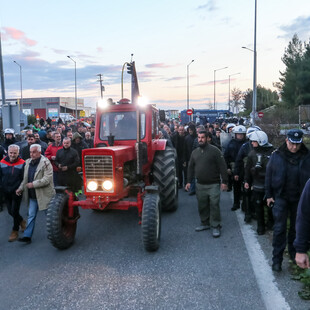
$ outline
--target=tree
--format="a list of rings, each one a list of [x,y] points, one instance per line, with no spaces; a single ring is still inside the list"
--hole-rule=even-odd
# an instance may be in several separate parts
[[[268,89],[258,84],[257,89],[257,111],[260,111],[265,109],[271,106],[280,104],[279,103],[279,96],[277,92],[270,89]],[[243,94],[244,108],[244,109],[247,115],[248,114],[252,111],[252,106],[253,92],[250,88]]]
[[[231,92],[232,98],[231,102],[232,104],[233,110],[235,113],[239,113],[240,106],[242,103],[241,98],[242,100],[242,92],[241,90],[237,88],[233,88]]]
[[[280,73],[281,76],[278,83],[275,83],[275,85],[279,90],[284,104],[288,107],[296,107],[300,105],[310,104],[310,48],[309,43],[304,43],[298,38],[297,34],[295,34],[286,49],[282,60],[286,67],[285,71]]]

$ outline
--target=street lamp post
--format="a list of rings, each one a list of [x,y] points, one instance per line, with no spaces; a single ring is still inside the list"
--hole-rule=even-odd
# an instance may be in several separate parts
[[[194,60],[192,60],[187,66],[187,111],[189,108],[189,68],[190,64],[194,62]],[[189,116],[189,121],[191,117],[192,116]]]
[[[23,100],[22,85],[22,66],[18,63],[16,61],[12,61],[18,66],[19,66],[20,70],[20,84],[21,94],[20,109],[21,113],[23,113]]]
[[[236,75],[240,74],[240,72],[238,73],[236,73],[229,75],[229,89],[228,104],[228,110],[230,113],[230,77]]]
[[[255,9],[254,28],[254,50],[251,49],[246,47],[241,47],[243,48],[252,51],[254,55],[253,68],[253,87],[252,106],[252,119],[253,125],[255,125],[255,121],[257,106],[257,58],[256,39],[256,34],[257,14],[257,0],[255,0]]]
[[[68,56],[66,56],[74,62],[75,68],[75,113],[76,119],[78,119],[77,108],[77,86],[76,71],[76,61],[71,58],[73,57]]]
[[[227,69],[229,67],[222,67],[224,68],[215,69],[214,72],[214,110],[216,110],[216,71]]]

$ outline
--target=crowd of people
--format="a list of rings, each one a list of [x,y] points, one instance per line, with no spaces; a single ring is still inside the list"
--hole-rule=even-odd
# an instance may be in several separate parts
[[[54,186],[67,186],[75,192],[79,192],[82,187],[82,180],[78,173],[82,168],[82,150],[93,147],[94,126],[83,122],[79,122],[63,123],[60,118],[56,124],[42,119],[31,128],[25,131],[25,136],[22,140],[17,141],[14,130],[10,128],[4,129],[4,140],[0,148],[0,205],[1,211],[3,202],[5,202],[8,212],[13,217],[13,226],[8,241],[12,242],[17,240],[28,244],[31,243],[37,214],[38,210],[46,210],[49,202],[55,193]],[[28,207],[28,217],[26,221],[20,214],[20,208],[22,197],[24,198]],[[19,232],[23,232],[23,237],[19,237]]]
[[[310,177],[310,152],[303,142],[303,132],[297,128],[289,130],[283,144],[275,149],[269,141],[266,133],[257,126],[246,127],[242,124],[221,122],[208,123],[201,125],[190,123],[182,125],[175,121],[160,124],[160,138],[167,139],[167,146],[175,148],[177,159],[177,173],[180,189],[184,188],[189,194],[197,197],[200,224],[194,229],[198,232],[212,229],[212,236],[217,239],[221,234],[220,191],[232,191],[233,195],[232,212],[241,209],[244,213],[244,222],[249,223],[253,220],[257,221],[257,234],[262,235],[268,230],[273,230],[273,245],[272,269],[279,273],[282,269],[283,254],[287,245],[290,259],[304,268],[309,267],[309,261],[305,253],[309,249],[310,231],[310,211],[308,211],[310,186],[307,182]],[[68,186],[75,192],[81,191],[82,183],[78,174],[82,166],[82,150],[93,147],[94,126],[78,122],[64,124],[61,120],[56,124],[41,120],[31,128],[26,131],[24,139],[17,141],[13,129],[7,128],[4,132],[4,140],[0,148],[0,188],[1,192],[0,207],[5,199],[8,212],[13,219],[13,227],[8,242],[18,240],[27,244],[31,242],[38,210],[46,210],[49,202],[55,193],[54,186]],[[23,195],[28,207],[28,217],[26,221],[20,214],[20,206]],[[19,232],[23,232],[23,237],[19,237]],[[306,192],[301,196],[304,186]],[[286,228],[289,219],[289,229]],[[297,238],[295,225],[297,225]]]
[[[290,259],[304,268],[309,266],[309,261],[305,253],[309,250],[310,232],[309,226],[310,220],[310,211],[306,209],[310,201],[303,202],[309,196],[310,188],[310,183],[306,186],[307,192],[303,195],[304,199],[300,200],[301,194],[310,176],[310,151],[303,142],[303,132],[299,129],[293,129],[289,130],[283,144],[276,148],[269,142],[267,134],[257,126],[246,127],[242,124],[221,122],[207,123],[203,126],[192,123],[181,125],[176,121],[161,124],[162,136],[169,140],[169,144],[176,148],[178,167],[179,188],[185,187],[190,195],[197,195],[198,207],[201,223],[196,229],[197,232],[212,228],[212,237],[219,237],[221,233],[221,222],[219,202],[220,190],[233,191],[233,197],[232,212],[241,209],[244,213],[244,223],[249,223],[255,219],[257,223],[257,235],[263,235],[268,230],[273,230],[273,246],[272,269],[277,272],[281,272],[284,251],[287,245]],[[299,202],[301,208],[296,219]],[[297,238],[295,225],[297,225]]]

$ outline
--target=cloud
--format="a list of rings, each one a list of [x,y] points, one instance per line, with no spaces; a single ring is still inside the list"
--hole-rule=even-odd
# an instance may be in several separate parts
[[[51,49],[54,53],[58,54],[63,55],[65,55],[69,53],[65,50],[58,49],[53,48]]]
[[[173,78],[169,78],[164,81],[174,81],[183,80],[186,78],[184,77],[171,77]]]
[[[198,6],[197,9],[198,10],[202,10],[210,12],[217,10],[217,8],[215,4],[215,1],[213,0],[209,0],[206,4]]]
[[[146,64],[145,67],[150,68],[168,68],[173,67],[172,65],[168,65],[163,63],[154,63],[152,64]]]
[[[14,40],[20,42],[25,45],[31,47],[29,46],[34,46],[38,43],[34,40],[30,39],[27,37],[26,37],[25,33],[15,28],[9,27],[4,27],[2,28],[3,32],[2,36],[3,40]]]
[[[299,38],[303,38],[305,39],[309,37],[310,33],[309,27],[310,21],[310,16],[306,17],[307,16],[300,16],[298,17],[292,21],[292,23],[280,26],[280,29],[285,33],[281,36],[278,37],[281,38],[292,38],[295,33],[297,33]]]
[[[194,86],[207,86],[214,85],[214,81],[212,81],[214,80],[202,83],[195,84]],[[216,80],[216,84],[227,84],[229,83],[229,79],[225,79],[221,80]],[[231,78],[230,81],[232,81],[235,79]]]

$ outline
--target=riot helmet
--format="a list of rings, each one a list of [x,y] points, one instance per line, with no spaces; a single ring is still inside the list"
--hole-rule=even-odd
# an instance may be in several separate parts
[[[258,146],[263,146],[267,144],[268,144],[268,138],[267,134],[263,131],[255,131],[251,133],[250,132],[249,139],[251,141],[255,141],[260,145]]]

